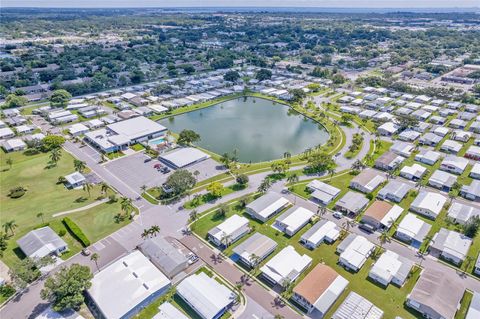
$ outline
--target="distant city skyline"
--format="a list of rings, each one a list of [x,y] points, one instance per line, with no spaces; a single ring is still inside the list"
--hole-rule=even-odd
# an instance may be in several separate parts
[[[238,7],[309,7],[342,8],[449,8],[480,7],[480,0],[458,0],[454,1],[448,0],[351,0],[266,0],[259,2],[255,0],[203,0],[199,1],[191,0],[165,0],[161,1],[151,0],[82,0],[81,2],[62,0],[1,0],[1,7],[55,7],[74,8],[131,7]]]

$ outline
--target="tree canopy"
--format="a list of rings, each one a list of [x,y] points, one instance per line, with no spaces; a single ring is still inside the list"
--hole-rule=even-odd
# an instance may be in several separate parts
[[[179,195],[184,193],[195,185],[196,180],[193,174],[187,170],[183,169],[179,169],[174,172],[168,177],[166,183],[165,181],[165,186],[170,189],[173,195]]]
[[[72,95],[67,91],[63,89],[58,89],[60,90],[55,90],[52,94],[50,98],[50,105],[53,107],[59,107],[63,108],[67,106],[69,101],[72,97]]]
[[[177,140],[177,143],[183,145],[188,145],[195,142],[199,141],[201,138],[199,134],[192,130],[189,130],[185,129],[180,132],[179,137]]]

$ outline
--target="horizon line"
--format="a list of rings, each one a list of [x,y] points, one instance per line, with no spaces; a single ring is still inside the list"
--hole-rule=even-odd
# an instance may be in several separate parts
[[[231,6],[226,5],[218,6],[202,6],[192,5],[184,6],[180,5],[174,6],[151,6],[147,5],[139,6],[107,6],[103,7],[87,6],[0,6],[0,8],[6,9],[13,8],[22,8],[29,9],[33,8],[54,9],[69,8],[74,9],[78,8],[84,9],[88,8],[95,9],[109,9],[114,8],[129,9],[150,8],[154,9],[173,8],[219,8],[217,9],[226,8],[300,8],[333,9],[480,9],[480,5],[478,6],[408,6],[404,7],[394,6],[308,6],[310,5],[302,6],[275,6],[269,5]]]

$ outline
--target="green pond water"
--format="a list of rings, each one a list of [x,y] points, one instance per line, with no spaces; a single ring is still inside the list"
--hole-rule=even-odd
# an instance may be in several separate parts
[[[168,118],[163,119],[158,122],[177,134],[184,129],[194,130],[201,136],[201,140],[195,144],[218,154],[231,153],[235,148],[240,162],[259,162],[282,158],[285,152],[289,152],[293,155],[298,154],[309,148],[325,143],[329,137],[328,133],[323,126],[307,118],[285,105],[264,99],[251,97],[243,98],[244,97],[217,104],[213,106]]]

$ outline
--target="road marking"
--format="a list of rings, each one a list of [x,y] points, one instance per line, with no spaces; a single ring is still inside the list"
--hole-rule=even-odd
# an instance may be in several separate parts
[[[99,251],[103,250],[106,246],[100,241],[101,242],[98,242],[94,244],[93,243],[93,248],[98,251]]]

